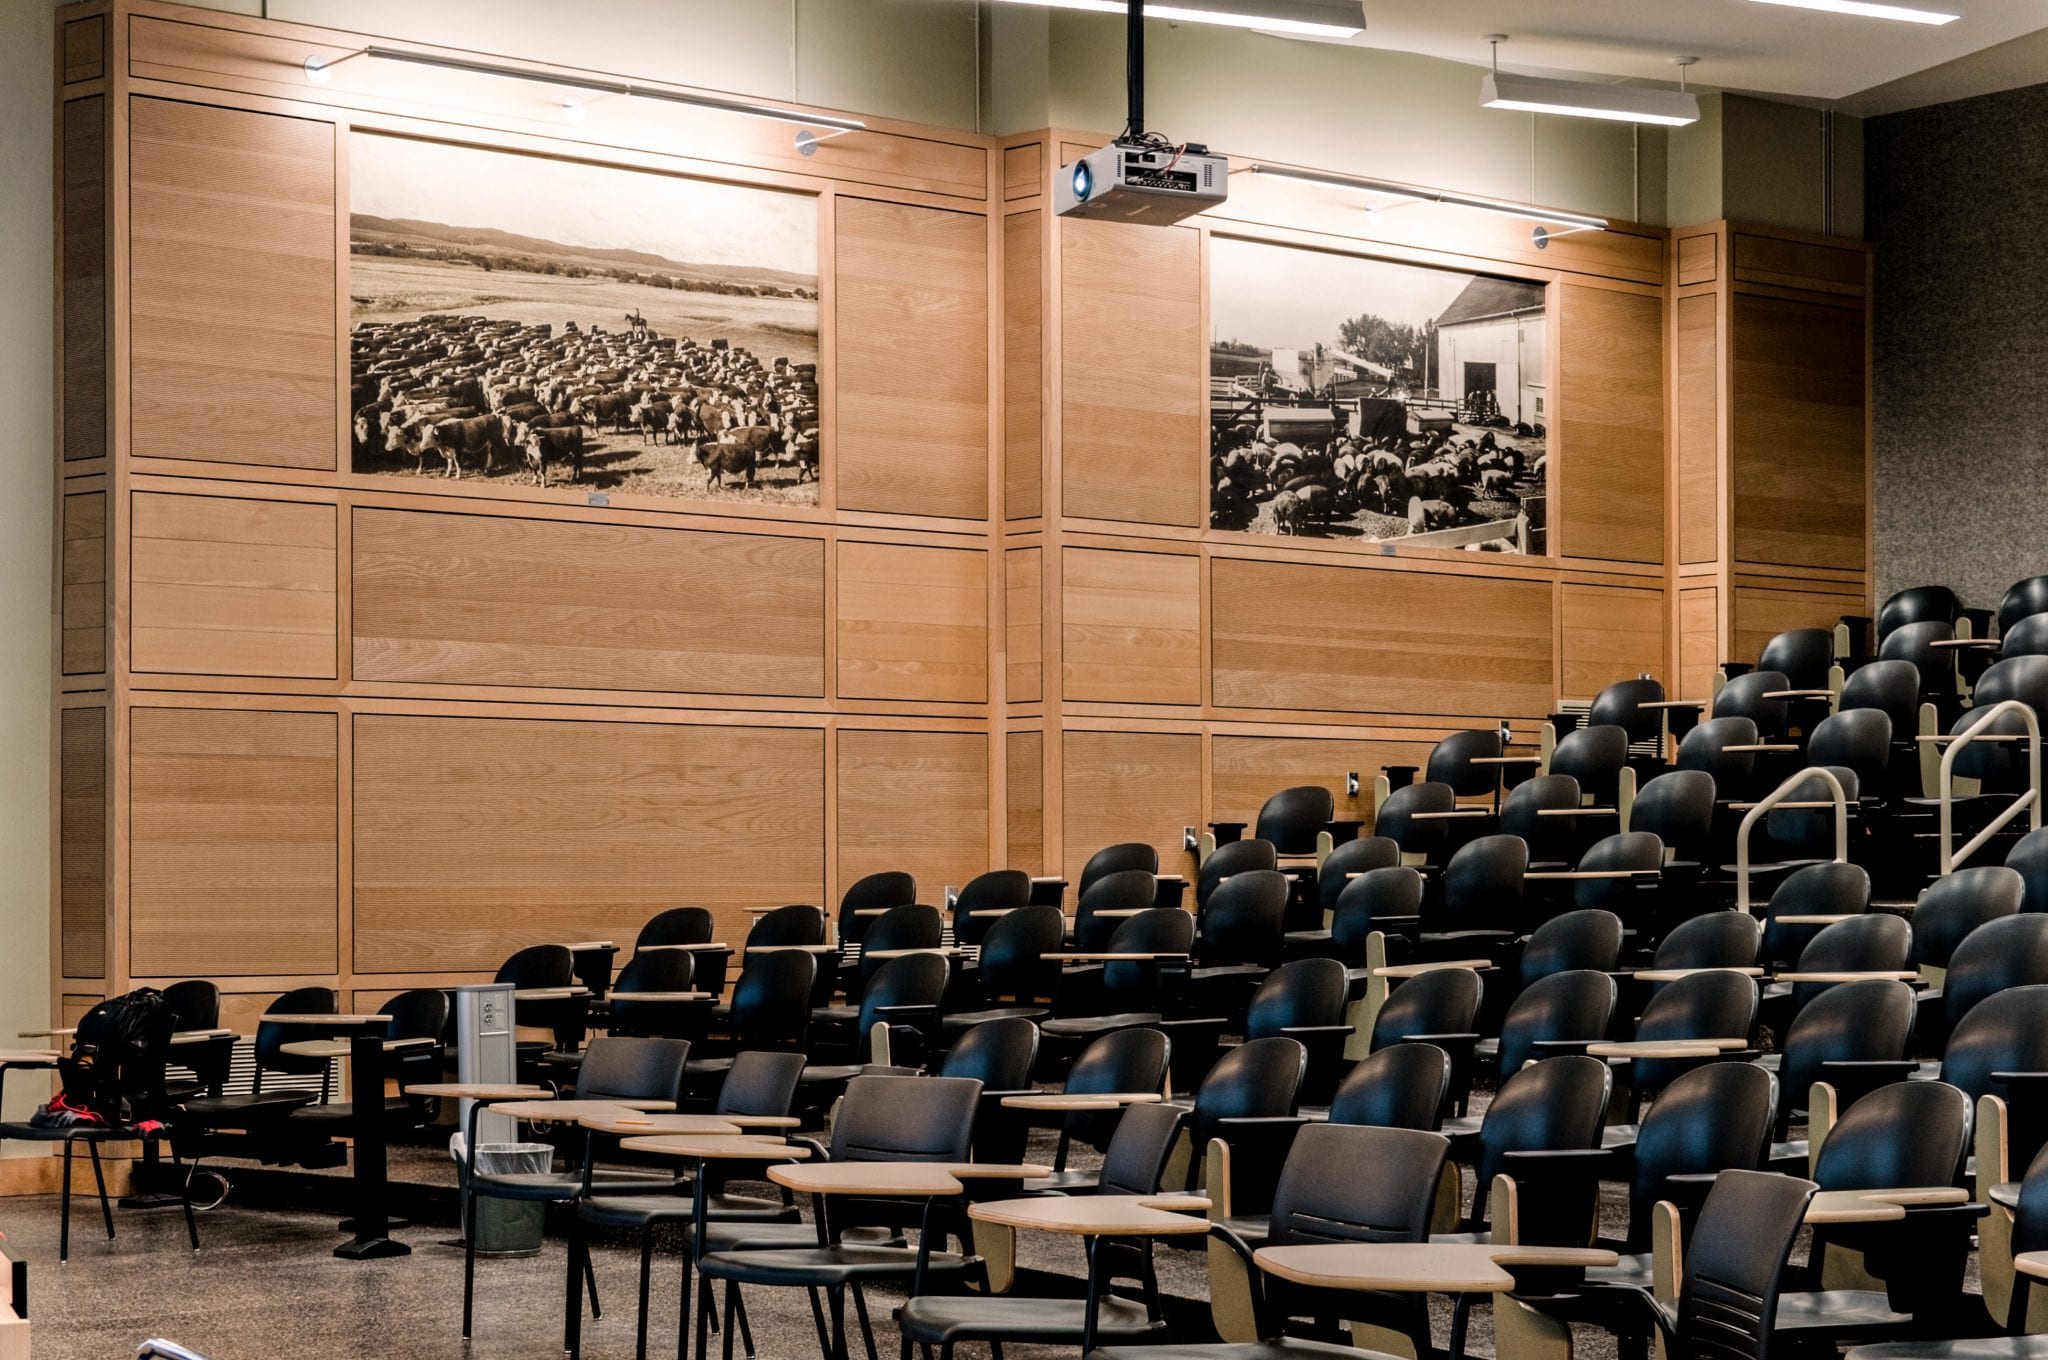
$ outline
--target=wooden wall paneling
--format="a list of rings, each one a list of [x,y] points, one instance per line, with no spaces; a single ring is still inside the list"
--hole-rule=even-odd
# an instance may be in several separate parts
[[[989,302],[987,222],[984,216],[842,196],[835,200],[836,481],[840,508],[975,519],[988,515]]]
[[[1417,741],[1216,733],[1210,738],[1211,810],[1212,819],[1253,821],[1265,799],[1284,788],[1309,785],[1325,786],[1336,799],[1336,818],[1362,820],[1369,828],[1372,818],[1371,795],[1374,779],[1385,765],[1399,763],[1423,765],[1433,743]],[[1346,793],[1345,775],[1355,771],[1360,777],[1360,794],[1354,797]]]
[[[841,541],[837,556],[837,694],[842,698],[979,703],[988,699],[988,555],[985,551]]]
[[[148,673],[335,678],[337,657],[336,510],[332,505],[224,497],[135,493],[132,500],[130,588],[131,670]]]
[[[1755,234],[1738,230],[1730,233],[1733,278],[1737,282],[1859,296],[1865,294],[1868,249]]]
[[[1778,633],[1801,628],[1833,628],[1844,614],[1866,613],[1864,592],[1854,585],[1839,585],[1831,589],[1817,589],[1789,579],[1781,585],[1760,586],[1737,582],[1731,592],[1730,659],[1755,662],[1765,644]]]
[[[148,977],[331,974],[338,968],[338,823],[337,718],[331,713],[154,708],[132,709],[129,907],[132,975]]]
[[[1032,519],[1043,513],[1044,375],[1044,238],[1043,213],[1035,210],[1008,215],[1003,222],[1003,451],[1005,515],[1008,519]]]
[[[1193,857],[1182,849],[1182,828],[1203,824],[1203,739],[1199,733],[1069,730],[1063,735],[1063,876],[1078,884],[1081,869],[1092,854],[1111,844],[1129,841],[1149,842],[1158,849],[1163,871],[1193,873]]]
[[[328,122],[138,97],[130,103],[131,445],[135,456],[320,469],[335,468],[338,440],[336,128]]]
[[[1008,732],[1005,738],[1005,820],[1006,830],[1004,866],[1021,869],[1034,874],[1047,872],[1044,809],[1044,732],[1036,730]]]
[[[1201,561],[1193,555],[1116,551],[1068,546],[1063,551],[1062,689],[1065,700],[1195,705],[1201,703]]]
[[[1677,551],[1680,564],[1717,561],[1721,551],[1718,519],[1719,491],[1723,478],[1719,433],[1720,346],[1718,336],[1719,297],[1709,292],[1680,297],[1675,304],[1675,458],[1677,470]]]
[[[61,80],[66,83],[98,79],[104,74],[107,18],[100,14],[66,22],[62,25],[61,42]]]
[[[818,539],[483,515],[422,513],[358,507],[352,523],[353,673],[358,680],[801,697],[824,695],[825,545]]]
[[[103,490],[68,494],[61,497],[62,551],[60,564],[61,668],[64,675],[95,675],[108,669],[108,627],[109,527],[107,522],[108,496]]]
[[[1731,347],[1734,389],[1729,445],[1733,487],[1733,542],[1736,561],[1862,571],[1867,559],[1866,341],[1863,309],[1738,293],[1733,299]]]
[[[108,180],[107,98],[97,95],[61,104],[61,236],[59,245],[61,290],[59,316],[62,339],[60,386],[62,459],[69,461],[102,457],[108,453]],[[67,72],[73,59],[72,36],[79,31],[97,34],[103,21],[97,17],[65,25]],[[99,62],[96,44],[91,61],[96,72]]]
[[[1680,287],[1715,282],[1718,277],[1719,236],[1713,231],[1679,236],[1676,245],[1676,282]]]
[[[1196,527],[1202,514],[1206,450],[1203,423],[1206,370],[1201,331],[1200,237],[1196,231],[1064,218],[1058,225],[1061,238],[1060,314],[1062,509],[1069,516]]]
[[[1559,368],[1559,542],[1553,549],[1572,557],[1647,563],[1664,561],[1664,477],[1663,306],[1661,297],[1565,283],[1560,285],[1562,338]]]
[[[1042,191],[1042,164],[1045,152],[1041,143],[1033,142],[1027,144],[1007,147],[1002,151],[1003,197],[1007,201],[1034,197]]]
[[[1013,703],[1031,703],[1043,700],[1043,654],[1042,599],[1043,551],[1037,547],[1004,551],[1006,595],[1005,620],[1006,648],[1006,698]]]
[[[839,730],[837,771],[839,891],[874,871],[901,870],[916,876],[919,901],[939,907],[946,886],[957,888],[991,866],[988,833],[990,798],[988,737],[976,732],[871,731],[843,727]]]
[[[1668,679],[1664,663],[1665,593],[1660,589],[1644,589],[1566,582],[1560,587],[1561,603],[1560,645],[1564,699],[1590,699],[1608,684],[1647,673]]]
[[[1721,663],[1719,616],[1719,587],[1709,585],[1682,588],[1678,593],[1677,625],[1678,681],[1674,697],[1705,701],[1711,698],[1712,676]]]
[[[69,978],[103,978],[107,967],[108,892],[108,819],[107,712],[101,707],[64,708],[60,713],[58,739],[58,827],[60,975]]]
[[[1556,653],[1551,584],[1547,581],[1217,558],[1211,563],[1213,703],[1225,707],[1345,711],[1369,708],[1374,711],[1484,718],[1541,716],[1553,707]]]
[[[675,905],[705,905],[718,913],[722,939],[744,939],[747,908],[824,900],[824,740],[817,729],[360,713],[353,722],[354,970],[365,974],[493,970],[518,947],[554,939],[631,939],[654,913]]]

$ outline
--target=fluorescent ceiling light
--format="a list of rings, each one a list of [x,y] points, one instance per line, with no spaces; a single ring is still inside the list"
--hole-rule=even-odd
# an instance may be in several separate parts
[[[1916,4],[1888,2],[1877,0],[1759,0],[1759,2],[1871,18],[1878,18],[1938,26],[1950,23],[1962,16],[1950,8],[1937,8]]]
[[[1347,39],[1365,30],[1364,15],[1360,0],[1166,0],[1146,0],[1143,11],[1146,18],[1247,28],[1272,33]],[[1035,4],[1044,7],[1116,14],[1127,14],[1126,0],[1007,0],[1007,3]]]
[[[1697,97],[1686,92],[1540,78],[1493,72],[1482,77],[1481,102],[1484,107],[1666,126],[1686,126],[1699,120]]]
[[[1609,225],[1605,218],[1526,204],[1405,184],[1398,182],[1263,164],[1252,164],[1251,172],[1421,202],[1437,203],[1579,230],[1605,230]]]

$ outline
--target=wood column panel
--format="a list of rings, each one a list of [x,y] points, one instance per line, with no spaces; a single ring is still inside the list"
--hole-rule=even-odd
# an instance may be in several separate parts
[[[1567,699],[1591,699],[1609,684],[1645,673],[1664,677],[1665,593],[1660,589],[1641,589],[1566,582],[1561,587],[1561,622],[1560,641],[1563,677],[1562,696]]]
[[[1663,305],[1660,297],[1568,284],[1558,286],[1562,312],[1559,375],[1560,456],[1557,461],[1559,550],[1570,557],[1659,564],[1664,558],[1664,464]]]
[[[841,508],[970,519],[988,515],[989,290],[988,229],[983,216],[843,196],[836,202],[836,449],[838,502]]]
[[[59,973],[66,978],[104,978],[107,969],[108,851],[108,815],[107,712],[101,707],[63,709],[59,717],[58,748]]]
[[[1003,555],[1005,575],[1006,695],[1011,703],[1040,702],[1043,698],[1043,647],[1042,596],[1043,550],[1036,548],[1007,550]]]
[[[989,824],[989,739],[984,733],[841,729],[838,740],[838,889],[842,892],[863,875],[900,869],[916,876],[920,902],[942,907],[945,886],[959,887],[990,867]]]
[[[1063,594],[1062,663],[1065,700],[1193,705],[1201,702],[1201,562],[1192,555],[1114,551],[1068,547],[1062,552]]]
[[[1044,433],[1044,229],[1042,212],[1033,210],[1009,215],[1003,222],[1003,271],[1004,303],[1003,364],[1005,517],[1009,519],[1030,519],[1043,513],[1042,461]],[[1034,177],[1036,148],[1031,148]]]
[[[145,673],[334,678],[337,664],[337,511],[333,505],[224,497],[136,493],[133,498],[131,630],[132,669]]]
[[[551,940],[632,939],[646,921],[667,906],[706,905],[719,912],[720,939],[744,939],[749,907],[824,900],[824,739],[819,730],[602,721],[365,714],[354,718],[354,966],[358,972],[438,972],[494,969],[519,947]]]
[[[1067,516],[1195,527],[1202,516],[1206,441],[1202,425],[1207,360],[1202,346],[1201,241],[1195,230],[1063,218],[1061,232],[1062,509]]]
[[[1678,596],[1677,621],[1677,697],[1705,701],[1711,697],[1712,676],[1719,666],[1721,658],[1718,606],[1719,590],[1715,585],[1680,589]]]
[[[1865,314],[1859,307],[1738,294],[1733,301],[1732,338],[1735,398],[1731,404],[1730,455],[1733,481],[1734,557],[1738,562],[1863,571],[1867,552]]]
[[[1218,558],[1211,563],[1213,703],[1226,707],[1430,714],[1484,719],[1541,716],[1553,706],[1555,651],[1551,584],[1546,581]]]
[[[1064,876],[1076,884],[1088,858],[1110,844],[1131,841],[1152,843],[1158,850],[1162,871],[1193,873],[1193,856],[1182,850],[1182,828],[1202,825],[1202,738],[1196,733],[1070,730],[1065,734],[1062,777]]]
[[[361,680],[819,698],[824,692],[824,548],[819,539],[495,516],[358,508],[353,522],[354,675]]]
[[[1676,301],[1675,410],[1675,455],[1677,483],[1677,550],[1680,563],[1708,563],[1720,558],[1718,493],[1725,480],[1719,457],[1719,369],[1718,298],[1711,294],[1695,294]]]
[[[60,601],[61,623],[61,668],[64,675],[93,675],[108,668],[107,625],[109,551],[106,492],[95,491],[69,494],[61,497],[62,532]]]
[[[838,548],[837,691],[841,698],[981,703],[988,699],[988,554],[984,551],[842,541]]]
[[[332,470],[339,443],[335,128],[328,122],[139,97],[130,103],[132,450],[135,456]]]
[[[1730,653],[1734,659],[1755,661],[1771,638],[1784,631],[1809,628],[1832,629],[1843,616],[1866,613],[1866,596],[1857,586],[1844,585],[1835,590],[1808,587],[1789,579],[1782,587],[1735,584],[1731,598]]]
[[[331,974],[338,969],[338,719],[331,713],[138,708],[131,712],[130,973],[144,977]]]
[[[108,314],[107,263],[108,227],[106,98],[93,96],[64,103],[61,112],[60,318],[62,334],[61,402],[62,408],[61,447],[65,461],[102,457],[107,454]],[[73,37],[90,33],[93,39],[89,63],[96,74],[99,65],[98,36],[104,20],[97,18],[65,25],[67,71],[73,60]]]
[[[1046,845],[1044,814],[1044,734],[1039,730],[1009,732],[1005,738],[1006,836],[1004,867],[1021,869],[1034,874],[1050,872],[1045,863]]]

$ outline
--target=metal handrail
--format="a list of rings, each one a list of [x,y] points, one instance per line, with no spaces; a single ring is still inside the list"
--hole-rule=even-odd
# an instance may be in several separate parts
[[[138,1360],[207,1360],[207,1357],[185,1347],[161,1338],[153,1338],[142,1342],[136,1354]]]
[[[1769,813],[1772,808],[1791,797],[1810,776],[1819,776],[1831,788],[1836,824],[1836,845],[1835,862],[1846,862],[1848,857],[1848,819],[1846,794],[1839,778],[1828,767],[1810,766],[1788,778],[1769,794],[1750,807],[1739,826],[1737,838],[1737,909],[1748,912],[1751,906],[1749,893],[1750,875],[1749,839],[1754,824]]]
[[[2031,831],[2042,828],[2042,775],[2040,722],[2032,707],[2019,700],[2004,700],[1986,709],[1983,716],[1948,742],[1942,752],[1938,788],[1939,805],[1940,875],[1950,874],[1958,862],[1965,861],[2023,810],[2031,810]],[[2020,713],[2026,727],[2029,768],[2029,788],[1958,851],[1953,848],[1953,768],[1957,753],[1980,738],[1992,740],[2011,740],[1988,730],[2001,715],[2009,711]]]

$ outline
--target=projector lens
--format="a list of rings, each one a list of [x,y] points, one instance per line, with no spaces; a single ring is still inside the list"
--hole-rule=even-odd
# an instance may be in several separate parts
[[[1077,200],[1086,201],[1092,191],[1092,174],[1086,162],[1077,162],[1073,169],[1072,180],[1074,194]]]

